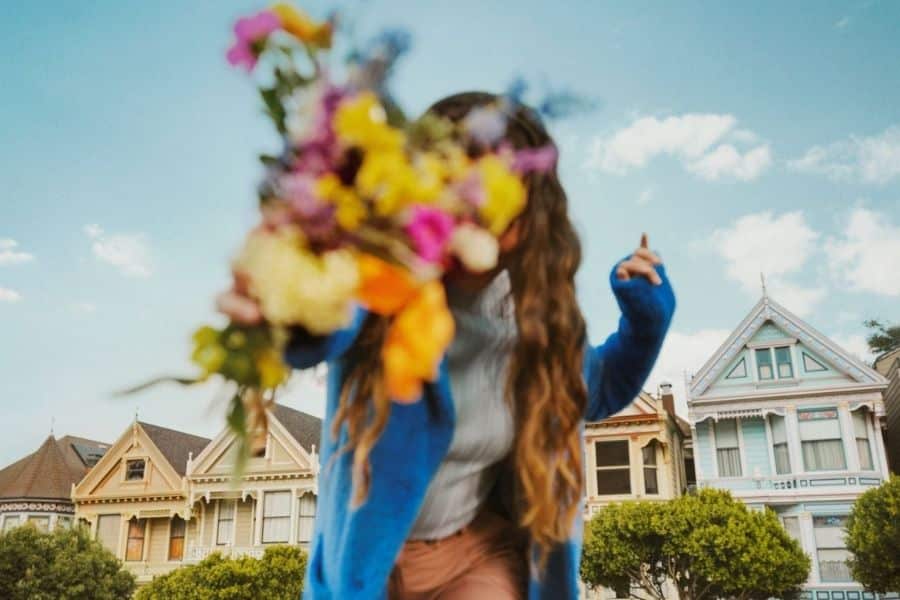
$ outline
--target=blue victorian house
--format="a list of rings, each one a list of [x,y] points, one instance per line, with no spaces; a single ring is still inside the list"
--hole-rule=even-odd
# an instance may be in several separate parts
[[[773,300],[765,295],[688,384],[688,401],[698,486],[726,489],[751,507],[774,509],[786,529],[812,558],[811,573],[802,597],[811,600],[864,600],[876,598],[853,581],[846,562],[848,555],[844,542],[844,526],[854,500],[868,489],[881,484],[889,475],[882,434],[884,411],[882,395],[888,380]]]

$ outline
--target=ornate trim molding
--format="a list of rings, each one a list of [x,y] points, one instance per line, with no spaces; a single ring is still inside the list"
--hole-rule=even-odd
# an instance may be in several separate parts
[[[0,513],[19,512],[63,513],[68,514],[74,514],[75,510],[74,505],[60,502],[6,502],[0,503]]]

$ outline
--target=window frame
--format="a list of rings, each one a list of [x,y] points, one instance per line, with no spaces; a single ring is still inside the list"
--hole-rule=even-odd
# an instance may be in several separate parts
[[[237,513],[237,499],[231,498],[224,498],[218,500],[216,508],[216,526],[214,546],[233,546],[235,541],[235,525]],[[227,541],[222,541],[221,526],[222,522],[226,522],[230,523],[230,532]],[[228,505],[233,506],[230,517],[223,518],[223,512],[222,507]]]
[[[849,553],[845,540],[843,546],[820,546],[816,530],[826,527],[816,528],[816,521],[820,519],[841,519],[841,524],[837,526],[831,525],[826,528],[845,529],[847,520],[847,515],[814,515],[812,520],[813,530],[813,539],[815,543],[816,563],[818,573],[819,581],[823,583],[848,583],[854,581],[848,565],[846,568],[847,574],[847,579],[842,579],[824,578],[822,574],[822,562],[820,558],[820,552],[823,550],[839,550]]]
[[[866,408],[861,407],[851,412],[851,422],[853,429],[853,434],[859,467],[861,471],[876,471],[875,457],[872,445],[872,433],[870,425],[869,412]],[[856,428],[856,422],[857,414],[862,419],[862,423],[865,430],[865,438],[860,438]],[[861,442],[863,441],[867,450],[868,466],[863,466],[862,454],[859,452]]]
[[[651,439],[645,446],[641,447],[641,464],[643,480],[644,483],[643,488],[644,494],[650,496],[660,496],[659,463],[660,443],[655,439]],[[651,492],[648,487],[647,471],[652,471],[655,491]],[[652,463],[646,462],[646,452],[649,451],[652,457]]]
[[[125,467],[123,477],[123,481],[126,483],[136,483],[146,481],[148,469],[147,468],[149,462],[146,457],[125,458]],[[141,478],[130,478],[130,465],[133,463],[142,463]]]
[[[266,490],[263,494],[263,503],[261,531],[261,544],[283,544],[289,542],[291,533],[292,509],[292,503],[290,499],[292,494],[291,490]],[[266,507],[266,497],[276,494],[285,494],[288,498],[288,502],[286,503],[287,513],[273,516],[267,514]],[[266,532],[266,524],[276,519],[281,520],[287,519],[288,523],[286,530],[287,539],[267,539]]]
[[[297,511],[297,543],[311,543],[314,535],[314,525],[317,508],[317,497],[310,492],[301,495],[297,499],[298,504]],[[312,499],[312,510],[311,514],[307,514],[309,505],[304,506],[304,501],[310,498]],[[309,533],[309,538],[305,540],[301,534],[304,525],[307,525]],[[303,511],[307,508],[307,512]]]
[[[128,528],[126,534],[125,562],[142,562],[145,556],[147,532],[148,519],[143,519],[132,517],[128,522]],[[131,544],[132,540],[140,540],[140,558],[130,558]],[[132,535],[132,524],[140,526],[141,532],[140,536]]]
[[[800,443],[800,458],[804,473],[816,473],[843,472],[848,469],[848,458],[844,438],[845,432],[841,422],[839,409],[836,407],[805,407],[797,409],[797,417],[798,435]],[[810,468],[806,459],[805,445],[810,443],[821,442],[824,441],[838,442],[841,450],[843,466],[822,468]],[[806,413],[816,413],[818,412],[833,412],[834,416],[823,420],[832,420],[836,421],[838,429],[838,437],[820,438],[812,440],[803,440],[803,423],[806,421],[812,421],[817,419],[805,419],[801,416]]]
[[[631,444],[630,439],[603,440],[594,440],[594,462],[595,486],[596,495],[605,497],[614,496],[629,496],[633,494],[633,489],[631,473]],[[619,464],[598,466],[597,459],[600,444],[625,444],[627,461],[624,465]],[[627,474],[627,491],[623,492],[617,491],[609,493],[600,491],[600,479],[601,471],[625,471]]]
[[[184,559],[184,550],[187,527],[187,521],[180,516],[176,515],[169,519],[169,528],[167,556],[167,560],[170,562],[182,562]],[[181,539],[181,545],[178,558],[173,558],[172,544],[174,539],[175,541]],[[181,536],[173,535],[174,529],[173,525],[174,525],[177,519],[181,524]]]
[[[769,446],[771,450],[771,463],[770,465],[775,476],[789,475],[794,474],[795,471],[791,455],[788,431],[788,421],[786,415],[781,415],[773,412],[766,415],[765,420]],[[787,457],[787,471],[783,472],[779,472],[778,460],[776,450],[776,446],[783,446]],[[775,437],[775,428],[772,422],[773,418],[778,418],[782,420],[784,431],[784,442],[776,442]]]
[[[738,452],[740,471],[737,475],[722,475],[721,470],[719,466],[718,453],[720,449],[718,437],[716,430],[720,421],[714,421],[710,428],[713,444],[715,451],[715,463],[716,475],[718,479],[738,479],[743,478],[746,468],[743,447],[742,429],[739,418],[729,418],[722,421],[733,421],[736,431],[736,447],[727,446],[721,449],[731,449],[736,448]]]

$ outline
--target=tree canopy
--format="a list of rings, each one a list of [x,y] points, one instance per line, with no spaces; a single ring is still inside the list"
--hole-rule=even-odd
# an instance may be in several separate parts
[[[131,598],[135,585],[134,575],[122,569],[122,563],[98,542],[91,539],[84,528],[58,529],[50,533],[42,532],[30,525],[24,525],[0,534],[0,598],[7,600],[57,600],[61,599],[124,600]]]
[[[876,354],[882,354],[900,346],[900,324],[888,325],[878,320],[866,320],[864,324],[871,332],[866,340],[871,351]]]
[[[301,595],[307,560],[306,552],[296,546],[273,546],[266,549],[262,559],[249,557],[227,558],[218,553],[214,553],[195,565],[181,567],[165,575],[156,578],[149,584],[138,590],[134,600],[238,600],[254,598],[263,598],[275,600],[297,600]]]
[[[681,600],[704,600],[718,598],[756,599],[796,597],[808,576],[811,561],[801,547],[784,529],[773,511],[753,511],[723,490],[703,490],[698,493],[663,502],[640,501],[611,504],[593,517],[586,529],[581,571],[582,578],[588,585],[631,590],[631,597],[664,600],[667,588],[675,587]]]
[[[846,544],[853,557],[849,562],[854,578],[871,591],[885,593],[900,590],[900,476],[893,475],[889,481],[876,488],[867,491],[855,503],[847,522]]]

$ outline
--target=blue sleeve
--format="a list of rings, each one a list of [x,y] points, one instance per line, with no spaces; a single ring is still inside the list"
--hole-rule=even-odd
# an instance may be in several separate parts
[[[315,336],[298,329],[294,330],[284,352],[285,360],[289,365],[297,369],[304,369],[312,367],[322,362],[337,358],[349,349],[355,340],[368,314],[364,308],[357,307],[350,324],[345,328],[326,336]]]
[[[588,392],[586,419],[590,421],[600,420],[616,413],[632,402],[640,392],[657,358],[675,309],[675,296],[664,269],[662,265],[656,268],[662,280],[662,285],[653,285],[643,277],[636,277],[626,281],[617,280],[614,267],[610,275],[610,282],[621,313],[618,328],[602,345],[586,348],[584,369]]]

